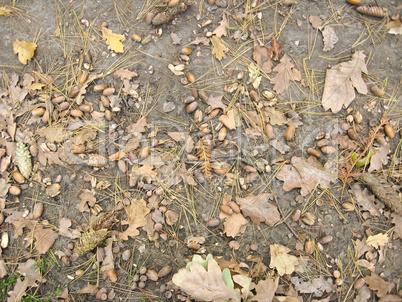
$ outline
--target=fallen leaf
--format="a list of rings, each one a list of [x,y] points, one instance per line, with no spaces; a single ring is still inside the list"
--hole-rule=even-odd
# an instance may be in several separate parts
[[[50,228],[46,228],[41,224],[31,222],[27,225],[31,230],[31,231],[24,240],[28,241],[27,242],[26,247],[32,245],[32,241],[34,237],[35,241],[35,245],[34,246],[37,251],[41,254],[46,254],[53,245],[58,236],[59,235]]]
[[[137,77],[139,75],[135,72],[131,71],[127,69],[119,68],[113,73],[114,77],[119,78],[122,80],[127,79],[127,80],[131,80],[133,77]]]
[[[133,133],[133,134],[137,133],[141,133],[146,131],[145,127],[148,126],[147,120],[145,116],[144,116],[139,119],[138,119],[136,123],[129,125],[126,129],[127,132],[129,133]]]
[[[278,139],[274,139],[270,141],[270,145],[273,147],[282,154],[286,154],[285,153],[290,151],[292,149],[282,141],[276,140]]]
[[[371,276],[366,276],[365,279],[367,284],[368,284],[370,289],[374,291],[379,298],[383,297],[387,294],[393,289],[394,285],[394,283],[388,282],[383,279],[377,275],[373,272],[372,271]]]
[[[244,198],[236,197],[236,202],[239,204],[243,214],[251,219],[253,223],[258,225],[263,222],[270,226],[276,224],[280,219],[280,214],[276,206],[268,202],[272,198],[272,194],[267,193],[263,193],[256,196],[254,194],[250,194]]]
[[[216,97],[211,95],[210,94],[208,98],[205,102],[210,106],[211,106],[211,110],[216,109],[214,108],[219,108],[223,110],[224,110],[228,107],[222,101],[223,95],[217,96]]]
[[[17,38],[13,43],[13,50],[14,54],[18,54],[18,58],[21,63],[25,65],[27,64],[27,61],[31,61],[32,57],[34,56],[34,52],[37,47],[37,44],[32,42],[20,41]]]
[[[282,112],[271,107],[266,107],[264,111],[262,111],[269,119],[271,125],[282,125],[287,123],[287,121],[286,116]]]
[[[356,259],[358,259],[368,251],[372,249],[366,244],[366,239],[365,237],[361,240],[357,239],[355,242],[356,246],[355,251],[355,255]]]
[[[316,16],[310,15],[308,19],[309,19],[309,21],[312,25],[312,27],[316,29],[320,27],[322,25],[323,21],[319,16]]]
[[[120,151],[116,152],[116,153],[109,156],[109,161],[117,161],[125,157],[126,155],[126,153],[122,151]]]
[[[131,176],[144,177],[147,182],[150,183],[153,181],[155,181],[157,178],[157,172],[153,171],[154,166],[152,164],[148,163],[147,163],[142,166],[133,166],[130,177]]]
[[[395,213],[392,213],[391,216],[393,218],[391,222],[395,225],[395,227],[393,237],[395,239],[399,238],[402,239],[402,216]]]
[[[273,244],[271,245],[270,246],[270,256],[271,254],[270,268],[276,268],[278,272],[279,275],[282,276],[285,274],[292,274],[295,269],[295,265],[299,264],[298,263],[298,260],[296,256],[291,255],[287,254],[292,250],[282,245],[278,244]]]
[[[210,39],[212,44],[212,54],[219,60],[223,60],[221,59],[225,58],[225,54],[227,51],[227,47],[223,44],[222,39],[216,36],[212,36]]]
[[[95,295],[99,290],[96,284],[93,285],[88,283],[89,284],[85,287],[77,291],[77,293],[84,294],[90,294]]]
[[[208,37],[202,36],[204,37],[197,37],[189,44],[192,45],[196,45],[203,44],[205,46],[209,45],[210,39],[206,38]]]
[[[364,259],[360,259],[359,261],[358,259],[355,263],[356,266],[361,266],[368,269],[368,270],[373,271],[375,270],[375,268],[374,264],[370,263],[368,260]]]
[[[384,26],[388,29],[388,33],[391,34],[398,35],[402,35],[402,21],[400,20],[393,20],[389,22]]]
[[[387,165],[388,164],[388,160],[387,156],[391,149],[389,144],[388,143],[383,145],[377,150],[375,150],[375,154],[371,157],[370,162],[370,166],[368,170],[368,172],[376,171],[380,171],[383,169],[383,165]]]
[[[224,221],[223,226],[224,224],[224,233],[228,236],[233,238],[245,232],[247,223],[249,223],[247,221],[241,213],[233,213],[229,215],[222,212],[219,214],[219,218]]]
[[[60,125],[56,125],[58,126],[45,127],[35,130],[35,134],[42,136],[44,136],[49,143],[60,143],[64,141],[68,136],[67,130],[62,126]]]
[[[294,64],[291,61],[289,57],[285,54],[279,62],[281,63],[274,67],[273,71],[277,72],[277,75],[272,79],[270,83],[274,85],[273,89],[279,94],[283,93],[285,91],[289,88],[290,81],[301,81],[301,74],[298,70],[294,68]]]
[[[206,269],[203,265],[193,261],[188,264],[188,268],[181,268],[178,273],[173,275],[172,282],[193,299],[199,300],[210,301],[223,302],[230,299],[234,302],[240,302],[240,298],[236,294],[233,288],[229,288],[224,281],[220,267],[214,259],[209,259],[206,264]]]
[[[96,197],[95,197],[93,192],[90,191],[85,189],[79,196],[79,197],[81,200],[80,204],[78,206],[78,210],[81,212],[89,212],[89,209],[88,204],[91,208],[95,206],[96,201]]]
[[[361,206],[363,210],[369,211],[373,216],[381,216],[381,214],[378,210],[374,202],[375,201],[375,197],[374,195],[370,195],[366,187],[363,190],[361,185],[357,183],[351,185],[352,190],[348,191],[353,194],[355,196],[357,203]]]
[[[282,52],[282,50],[280,48],[281,45],[278,42],[275,36],[276,35],[272,35],[271,39],[271,43],[273,55],[273,60],[278,60],[280,55]]]
[[[106,44],[110,46],[110,49],[117,53],[123,53],[124,51],[124,44],[123,44],[120,42],[125,40],[125,39],[123,35],[118,34],[111,32],[113,31],[109,29],[104,27],[103,29],[102,27],[102,37],[105,41],[106,39]]]
[[[377,301],[381,302],[401,302],[402,300],[401,296],[400,295],[392,294],[388,294],[382,297]]]
[[[373,246],[374,248],[378,249],[379,246],[386,246],[387,242],[388,244],[389,238],[387,234],[385,234],[379,233],[379,234],[367,237],[366,244],[369,245]]]
[[[181,42],[181,38],[175,33],[170,33],[170,35],[172,42],[173,45],[179,45]]]
[[[230,109],[226,114],[222,115],[219,117],[219,121],[226,126],[229,130],[233,130],[236,129],[236,123],[234,114],[234,110],[232,109]]]
[[[127,217],[127,220],[122,220],[121,223],[123,225],[128,225],[128,228],[126,230],[119,234],[119,239],[124,240],[128,240],[130,235],[132,237],[138,236],[140,233],[137,228],[145,226],[148,223],[145,217],[151,210],[147,208],[145,200],[141,199],[141,200],[132,201],[132,204],[127,206],[125,209]]]
[[[40,90],[47,85],[44,84],[42,83],[34,83],[30,85],[25,87],[25,89],[34,90]]]
[[[80,237],[81,235],[80,231],[76,229],[71,230],[70,227],[72,223],[70,219],[64,217],[59,220],[59,227],[58,234],[62,236],[67,237],[71,239],[75,239]]]
[[[0,279],[4,278],[7,274],[8,273],[7,271],[7,267],[5,262],[4,259],[0,259]]]
[[[260,280],[257,285],[252,286],[256,291],[256,295],[251,298],[251,301],[266,302],[270,302],[272,301],[279,284],[279,277],[277,277],[273,279],[269,278],[265,280]]]
[[[296,290],[300,293],[312,293],[317,297],[321,297],[325,292],[329,293],[335,290],[336,286],[333,285],[333,283],[332,278],[329,278],[325,279],[323,275],[318,278],[310,279],[311,280],[305,282],[303,281],[298,277],[293,277],[292,276],[291,281],[294,285]]]
[[[371,297],[371,293],[370,289],[366,286],[364,284],[364,286],[357,290],[357,294],[353,302],[367,302],[370,298]]]
[[[366,65],[364,60],[365,56],[362,51],[357,51],[353,55],[351,61],[340,63],[327,70],[323,95],[322,100],[322,104],[325,110],[331,109],[333,113],[339,112],[343,107],[346,109],[355,98],[355,92],[354,87],[360,94],[367,94],[368,91],[367,86],[362,77],[362,73],[368,73]]]
[[[104,259],[103,259],[101,267],[101,271],[105,272],[109,270],[110,269],[114,269],[115,265],[114,261],[113,250],[112,251],[113,240],[112,238],[108,238],[106,241],[106,245],[104,249],[105,253]]]
[[[185,65],[183,64],[176,65],[170,64],[168,66],[169,70],[173,71],[171,72],[178,76],[184,74],[183,70],[185,69]]]
[[[337,35],[333,26],[326,26],[322,32],[323,35],[324,45],[323,51],[326,52],[330,51],[338,41],[339,40]]]
[[[227,36],[227,29],[229,26],[229,21],[226,16],[226,14],[222,14],[222,20],[218,23],[220,24],[213,32],[213,34],[220,38],[223,36]]]
[[[260,41],[257,39],[255,39],[254,42],[253,59],[261,70],[266,73],[270,73],[272,70],[272,64],[271,60],[273,52]]]

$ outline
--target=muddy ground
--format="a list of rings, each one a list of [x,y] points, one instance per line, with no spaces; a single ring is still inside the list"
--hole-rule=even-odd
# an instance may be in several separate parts
[[[47,281],[37,287],[28,287],[24,301],[55,300],[92,301],[103,287],[110,301],[184,301],[192,296],[172,285],[171,278],[197,253],[222,256],[228,261],[232,258],[231,273],[236,274],[240,263],[246,263],[245,273],[256,283],[277,272],[270,265],[270,244],[280,244],[289,248],[306,266],[280,278],[277,294],[304,300],[321,299],[328,301],[379,299],[370,286],[371,295],[364,297],[353,287],[356,280],[373,272],[395,285],[388,293],[394,294],[392,301],[400,301],[401,254],[400,217],[368,189],[364,198],[377,208],[371,211],[357,199],[352,186],[357,183],[363,191],[369,187],[358,177],[370,167],[349,167],[355,173],[343,184],[339,171],[353,152],[366,154],[365,143],[372,129],[380,124],[379,133],[384,134],[383,117],[396,133],[394,138],[383,136],[390,149],[377,173],[387,176],[399,204],[401,183],[401,36],[387,33],[386,25],[393,13],[401,12],[398,1],[377,0],[377,4],[388,9],[386,16],[381,18],[361,14],[343,0],[316,1],[302,0],[288,6],[279,1],[194,1],[185,12],[171,13],[170,22],[155,26],[145,21],[148,12],[166,11],[166,5],[158,1],[42,1],[1,1],[0,6],[9,5],[11,16],[0,16],[0,43],[2,138],[3,158],[10,156],[9,164],[1,168],[4,186],[16,185],[23,191],[17,196],[3,192],[2,212],[7,220],[1,224],[0,233],[9,233],[9,243],[0,256],[6,265],[7,273],[2,279],[2,300],[6,301],[18,278],[17,265],[33,258]],[[357,52],[364,52],[368,73],[362,76],[369,87],[376,85],[386,92],[383,96],[356,93],[356,97],[349,107],[336,113],[324,110],[321,103],[326,69],[348,60]],[[295,157],[308,159],[307,148],[317,148],[317,139],[326,138],[332,141],[337,134],[346,136],[349,127],[357,131],[354,148],[344,149],[332,142],[335,153],[323,153],[320,164],[331,163],[333,180],[325,188],[315,183],[306,195],[298,188],[284,190],[284,180],[277,175]],[[281,46],[280,60],[286,54],[301,73],[301,81],[291,81],[287,91],[277,93],[271,84],[276,72],[260,73],[261,83],[255,87],[249,73],[256,38],[270,49],[273,34]],[[232,201],[269,192],[269,202],[278,209],[281,218],[273,223],[256,219],[258,213],[248,214],[241,207],[248,224],[243,232],[228,230],[220,208],[229,195]],[[100,240],[98,246],[79,257],[70,249],[77,239],[60,234],[60,219],[68,218],[72,223],[71,229],[86,231],[96,212],[113,213],[116,219],[107,237]],[[80,117],[60,117],[61,109],[46,123],[30,114],[35,107],[58,109],[55,103],[39,100],[43,93],[51,99],[64,94],[70,111],[79,108],[76,96],[71,94],[72,87],[82,85],[78,77],[83,71],[100,77],[89,83],[84,96],[94,109]],[[29,226],[18,237],[12,211],[26,214],[19,219],[32,219],[31,213],[37,203],[44,203],[44,213],[35,221],[59,234],[51,248],[41,253],[29,239]],[[16,170],[14,141],[38,148],[39,153],[31,148],[33,171],[24,183],[18,184],[11,174]],[[301,282],[322,277],[338,284],[322,294],[295,289],[291,278],[299,277]],[[220,36],[227,48],[223,60],[216,59],[209,38],[222,21],[223,14],[228,18],[227,35]],[[145,220],[145,224],[137,223],[139,234],[131,233],[127,236],[127,209],[144,199],[149,211],[131,221]],[[37,43],[34,57],[25,66],[12,51],[15,39]],[[102,21],[112,32],[125,36],[123,53],[112,52],[99,31]],[[270,140],[257,121],[265,108],[274,108],[276,118],[286,120],[273,126],[274,138]],[[16,86],[24,88],[24,74],[31,74],[34,83],[45,83],[41,91],[34,90],[20,99],[10,97]],[[227,108],[235,108],[244,115],[237,115],[235,129],[228,128],[225,139],[217,139],[222,125],[220,117],[227,113]],[[386,243],[359,254],[356,242],[380,233],[389,236]],[[143,288],[139,285],[140,267],[157,271],[168,265],[173,271],[155,281],[147,280]],[[214,97],[222,96],[223,107],[215,118],[210,116],[207,102],[198,96],[199,91]],[[116,88],[109,107],[100,102],[101,93],[93,90],[96,83]],[[326,26],[335,29],[338,39],[333,48],[325,52],[322,32]],[[108,157],[124,150],[124,156],[95,167],[89,163],[90,155]],[[285,133],[292,118],[303,122],[296,126],[294,138],[286,140]],[[65,131],[63,139],[43,134],[46,129],[61,126]],[[310,226],[304,219],[292,219],[295,210],[315,216]],[[94,192],[96,204],[82,206],[83,192]],[[124,80],[113,75],[117,70],[127,69],[138,74]],[[200,155],[200,141],[206,142],[211,157],[204,162]],[[74,152],[76,135],[83,132],[82,152]],[[98,259],[104,250],[112,250],[108,266]],[[150,164],[154,170],[136,176],[133,170]],[[309,16],[320,16],[322,23],[320,29],[312,27]],[[176,75],[167,67],[184,64],[184,74]],[[55,183],[60,184],[60,191],[51,198],[48,188]],[[198,105],[194,113],[186,102],[193,96]],[[202,237],[206,242],[188,244],[189,237]],[[116,283],[106,272],[111,265],[117,275]],[[54,160],[48,158],[61,149],[64,155]],[[382,147],[373,138],[370,145],[374,151]],[[206,162],[212,165],[209,177],[202,165]],[[306,251],[305,243],[313,241],[314,251]],[[191,54],[183,56],[183,47],[191,48]],[[274,149],[272,140],[285,144]],[[133,33],[140,36],[141,42],[132,40]],[[353,204],[351,211],[342,205],[347,202]],[[257,91],[258,99],[249,95],[251,90]],[[264,98],[264,91],[272,92],[272,97]],[[138,146],[126,148],[134,140]],[[185,76],[190,71],[196,80]],[[356,264],[359,258],[367,262]]]

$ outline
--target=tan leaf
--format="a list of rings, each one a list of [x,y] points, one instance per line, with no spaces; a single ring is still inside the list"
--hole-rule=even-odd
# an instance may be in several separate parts
[[[246,229],[247,221],[241,213],[233,213],[229,215],[222,212],[218,215],[221,220],[225,220],[223,224],[224,226],[224,231],[228,237],[233,237],[233,238],[241,234],[242,232],[243,234]]]
[[[212,54],[219,60],[223,60],[221,59],[225,58],[225,54],[227,51],[227,47],[223,44],[222,39],[216,36],[212,36],[210,39],[212,44]]]
[[[367,284],[368,284],[370,289],[374,291],[379,298],[383,297],[387,294],[393,289],[394,285],[394,283],[388,282],[383,279],[377,275],[373,272],[372,271],[371,276],[366,276],[365,279]]]
[[[109,161],[117,161],[125,157],[126,156],[125,152],[121,151],[120,151],[116,152],[116,153],[109,156]]]
[[[367,237],[366,244],[369,245],[373,246],[374,248],[378,249],[379,246],[384,246],[388,243],[389,239],[388,235],[386,234],[379,233],[379,234]]]
[[[271,245],[270,246],[270,256],[271,254],[270,268],[276,268],[277,270],[279,275],[281,276],[285,274],[291,274],[295,269],[295,265],[297,265],[298,261],[297,257],[288,254],[291,250],[288,248],[282,245],[278,244],[273,244]]]
[[[355,197],[357,202],[362,208],[362,210],[368,211],[374,216],[381,216],[381,214],[377,208],[374,202],[375,201],[375,197],[374,195],[370,195],[367,189],[367,188],[362,189],[362,185],[356,183],[351,186],[352,190],[348,191],[353,194]]]
[[[36,131],[35,133],[41,136],[44,136],[49,143],[55,143],[53,142],[59,143],[63,142],[67,137],[67,133],[66,129],[62,126],[61,125],[57,125],[57,126],[48,127],[44,127],[37,130]]]
[[[90,294],[95,295],[98,291],[99,290],[96,284],[93,285],[88,283],[89,284],[85,287],[77,291],[77,293],[84,294]]]
[[[387,156],[391,149],[389,144],[388,143],[383,145],[377,150],[375,150],[375,154],[371,157],[370,164],[370,168],[369,166],[368,172],[376,171],[380,171],[383,169],[383,165],[387,165],[388,164],[388,160]]]
[[[62,236],[67,237],[71,239],[75,239],[80,237],[81,235],[79,230],[75,229],[70,229],[70,227],[72,223],[70,219],[64,217],[59,220],[59,230],[58,234]]]
[[[323,21],[319,16],[316,16],[310,15],[308,19],[310,23],[311,23],[313,28],[317,29],[318,28],[322,25]]]
[[[172,33],[170,34],[172,42],[173,45],[177,45],[181,43],[181,39],[176,33]]]
[[[136,166],[133,166],[131,173],[131,175],[135,176],[144,177],[148,183],[150,183],[155,180],[157,179],[157,172],[153,171],[153,165],[148,163],[147,163],[140,167]]]
[[[275,36],[276,35],[272,35],[271,39],[271,43],[273,56],[273,60],[278,60],[280,55],[282,52],[282,50],[280,48],[281,45],[278,42]]]
[[[4,278],[8,273],[7,271],[7,267],[5,262],[4,259],[0,259],[0,279]]]
[[[133,138],[130,138],[127,142],[124,147],[124,151],[127,153],[131,152],[138,148],[140,146],[141,142],[141,135],[138,136]]]
[[[272,51],[267,47],[260,41],[257,39],[255,39],[254,42],[253,59],[264,73],[270,73],[272,70],[272,64],[271,59],[272,55]]]
[[[148,126],[147,120],[145,116],[143,117],[141,117],[136,123],[129,125],[126,129],[127,132],[130,133],[141,133],[146,131],[145,127]]]
[[[370,299],[371,295],[371,292],[369,288],[365,285],[364,286],[357,290],[357,294],[355,300],[354,298],[353,302],[366,302]]]
[[[145,217],[151,210],[147,208],[145,200],[141,199],[142,200],[132,201],[132,205],[129,205],[125,208],[127,217],[127,220],[122,220],[121,225],[128,225],[128,228],[118,235],[121,240],[128,240],[129,236],[134,237],[139,235],[140,233],[137,228],[145,226],[148,223]]]
[[[286,116],[282,112],[271,107],[266,107],[264,111],[262,111],[269,119],[271,125],[282,125],[287,123],[287,121]]]
[[[325,279],[323,275],[318,278],[310,279],[307,281],[300,280],[300,278],[298,277],[291,277],[291,281],[294,285],[296,291],[300,293],[314,293],[314,296],[319,297],[321,297],[325,292],[329,293],[334,291],[336,286],[333,285],[332,278],[329,278]]]
[[[223,123],[228,129],[232,130],[236,129],[236,123],[234,114],[234,110],[232,109],[230,109],[226,114],[222,115],[219,117],[219,121]]]
[[[34,52],[38,45],[32,42],[20,41],[17,38],[13,43],[13,48],[14,54],[18,54],[18,58],[21,63],[25,65],[27,64],[27,61],[31,61],[32,57],[34,56]]]
[[[343,107],[346,109],[355,98],[355,92],[354,87],[360,94],[367,94],[368,91],[367,86],[362,77],[362,73],[368,73],[366,65],[364,60],[365,56],[362,51],[357,51],[353,55],[351,61],[340,63],[327,70],[323,95],[322,100],[322,104],[325,110],[331,109],[333,113],[339,112]]]
[[[222,14],[222,21],[219,22],[220,25],[213,31],[213,34],[220,38],[223,36],[227,36],[227,29],[229,26],[229,21],[226,16],[226,14]]]
[[[120,68],[116,70],[113,75],[115,76],[113,77],[120,78],[122,80],[126,79],[130,80],[134,77],[136,77],[139,75],[135,72],[131,71],[127,69]]]
[[[279,284],[279,277],[277,277],[273,279],[269,278],[265,280],[260,280],[257,285],[253,285],[256,291],[256,295],[250,299],[252,300],[250,301],[266,302],[270,302],[272,301]]]
[[[301,74],[298,70],[294,68],[294,64],[291,61],[289,57],[285,54],[280,61],[280,64],[274,67],[273,71],[278,72],[276,76],[272,79],[270,83],[274,85],[273,89],[279,94],[283,93],[284,91],[288,90],[290,81],[301,81]]]
[[[402,239],[402,216],[395,213],[392,213],[391,216],[393,218],[391,222],[395,225],[395,227],[393,237],[395,239],[399,238]]]
[[[118,34],[111,32],[113,31],[107,28],[102,28],[102,38],[107,41],[105,43],[111,47],[109,48],[117,53],[123,53],[124,51],[124,44],[123,44],[120,42],[125,40],[125,39],[123,35]]]
[[[358,239],[354,242],[356,243],[355,254],[356,259],[358,259],[368,251],[372,249],[366,244],[366,239],[365,237],[361,240]]]
[[[220,109],[224,110],[228,107],[222,102],[223,95],[217,96],[215,97],[211,95],[210,94],[208,98],[205,102],[210,106],[212,110],[216,108],[220,108]]]
[[[337,35],[333,26],[326,26],[322,32],[323,35],[324,45],[323,51],[326,52],[330,51],[338,41],[339,40]]]
[[[81,212],[89,212],[89,208],[88,205],[93,208],[96,202],[96,198],[94,195],[94,193],[88,190],[83,190],[83,193],[80,194],[79,197],[81,200],[80,205],[79,203],[78,210]]]
[[[35,249],[41,254],[46,254],[53,245],[58,236],[59,235],[50,228],[44,228],[42,224],[31,223],[27,226],[31,229],[31,231],[24,240],[28,240],[27,245],[31,245],[32,236],[35,240]]]
[[[270,198],[271,200],[272,195],[268,193],[263,193],[256,196],[254,194],[250,194],[244,198],[236,197],[236,202],[239,204],[243,214],[251,219],[253,223],[258,225],[263,222],[270,226],[276,224],[280,219],[280,214],[276,206],[268,202]]]

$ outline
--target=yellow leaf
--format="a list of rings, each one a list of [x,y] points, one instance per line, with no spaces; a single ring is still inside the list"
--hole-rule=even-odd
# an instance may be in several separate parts
[[[102,31],[102,38],[107,41],[105,43],[111,47],[109,48],[117,53],[123,53],[124,51],[124,45],[120,42],[123,41],[125,39],[123,35],[117,34],[112,32],[112,30],[105,28],[103,28]]]
[[[31,90],[40,90],[45,86],[46,86],[45,84],[41,83],[34,83],[29,86],[24,88]]]
[[[9,17],[11,15],[12,11],[8,6],[2,6],[4,7],[0,7],[0,15],[2,15],[6,17]]]
[[[379,233],[379,234],[367,237],[366,244],[369,245],[373,246],[374,248],[378,248],[378,246],[385,246],[388,242],[389,238],[388,238],[387,234],[385,234]]]
[[[28,60],[31,61],[32,57],[34,56],[34,52],[38,45],[32,42],[20,41],[17,38],[13,43],[13,48],[14,54],[18,54],[18,58],[21,63],[25,65],[26,65]]]
[[[295,269],[295,265],[297,265],[298,261],[297,257],[288,254],[289,251],[290,253],[290,249],[282,245],[278,244],[271,244],[270,247],[271,258],[270,267],[272,268],[276,268],[278,272],[279,275],[281,276],[285,274],[291,274]]]
[[[225,56],[225,53],[227,50],[226,46],[225,46],[220,38],[216,36],[212,36],[211,38],[212,48],[213,46],[212,53],[218,60],[222,60]]]

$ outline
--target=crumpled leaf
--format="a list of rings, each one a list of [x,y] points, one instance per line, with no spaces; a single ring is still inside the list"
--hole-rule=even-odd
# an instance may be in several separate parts
[[[393,20],[389,22],[384,26],[388,29],[388,33],[391,34],[398,35],[402,35],[402,21],[400,20]]]
[[[86,189],[79,195],[79,197],[81,200],[80,205],[79,203],[78,210],[81,212],[89,212],[89,209],[88,204],[91,208],[95,206],[96,201],[96,197],[95,197],[93,192]]]
[[[362,208],[364,210],[368,211],[374,216],[381,216],[381,214],[374,203],[375,199],[375,195],[370,195],[366,187],[362,191],[362,186],[356,183],[351,186],[352,190],[348,191],[353,194],[355,197],[358,203]]]
[[[21,41],[17,39],[13,42],[13,50],[14,54],[18,54],[18,58],[21,63],[25,65],[27,64],[27,61],[31,61],[32,57],[34,56],[34,52],[37,47],[37,44],[32,42]]]
[[[344,107],[346,109],[355,98],[355,92],[354,87],[360,94],[367,94],[368,90],[367,86],[362,77],[362,72],[367,74],[368,73],[366,65],[364,60],[365,56],[362,51],[357,51],[353,55],[351,61],[340,63],[327,70],[323,95],[322,100],[322,105],[325,110],[331,109],[333,113],[339,112]]]
[[[373,246],[374,248],[378,249],[379,246],[386,246],[389,240],[389,238],[387,234],[385,234],[379,233],[379,234],[367,237],[366,244],[369,245]]]
[[[173,283],[193,299],[197,300],[208,301],[223,302],[230,299],[234,302],[240,302],[240,298],[236,294],[233,288],[230,288],[225,284],[220,267],[214,259],[209,259],[207,262],[207,270],[203,265],[193,261],[188,264],[188,269],[184,268],[180,269],[178,273],[174,274],[172,279]]]
[[[393,235],[393,239],[397,239],[398,238],[402,239],[402,216],[395,213],[392,213],[391,216],[393,218],[391,222],[394,224],[395,224],[394,234]]]
[[[239,204],[242,211],[245,216],[250,217],[253,223],[258,225],[263,222],[270,226],[276,224],[280,219],[280,214],[276,206],[268,202],[272,198],[272,194],[267,193],[263,193],[256,196],[254,194],[250,194],[244,198],[236,197],[236,202]]]
[[[298,260],[296,256],[291,255],[287,254],[292,250],[282,245],[278,244],[273,244],[271,245],[270,246],[270,256],[271,254],[270,268],[276,268],[278,272],[279,275],[281,276],[285,274],[291,274],[295,269],[295,265],[299,264],[298,263]]]
[[[126,79],[130,80],[134,77],[136,77],[139,75],[135,72],[131,71],[128,69],[119,68],[113,73],[114,77],[119,78],[122,80]]]
[[[227,27],[229,27],[229,21],[226,16],[226,14],[222,14],[222,21],[219,22],[220,25],[213,31],[213,34],[220,38],[223,36],[227,36]]]
[[[50,228],[45,228],[42,224],[31,222],[30,221],[27,225],[31,230],[31,231],[24,240],[27,240],[26,247],[31,245],[34,237],[35,241],[35,245],[34,246],[37,251],[41,254],[46,254],[53,245],[58,236],[59,235]]]
[[[283,112],[280,111],[270,107],[268,107],[262,112],[266,115],[265,116],[269,117],[270,123],[272,125],[282,125],[287,123],[287,119]]]
[[[153,181],[155,181],[157,178],[157,172],[153,171],[154,166],[152,164],[148,163],[147,163],[140,167],[138,166],[133,166],[130,177],[131,176],[144,177],[147,182],[150,183]]]
[[[219,216],[220,220],[225,220],[223,224],[224,226],[224,231],[226,235],[233,238],[244,232],[246,230],[246,226],[248,222],[241,213],[233,213],[230,215],[221,212]]]
[[[369,300],[371,296],[371,292],[369,288],[366,286],[364,286],[357,290],[358,293],[353,301],[354,302],[365,302]]]
[[[277,277],[273,279],[272,278],[268,278],[265,280],[260,280],[257,285],[254,285],[253,288],[255,288],[256,292],[255,296],[251,298],[251,301],[266,302],[270,302],[272,301],[279,284],[279,277]]]
[[[319,16],[316,16],[310,15],[308,19],[310,23],[311,23],[313,28],[317,29],[318,28],[322,25],[323,21]]]
[[[274,85],[273,89],[279,94],[283,93],[285,91],[289,88],[290,81],[301,81],[301,74],[294,66],[289,57],[285,54],[279,62],[281,63],[274,67],[273,71],[278,72],[276,76],[272,79],[270,83]]]
[[[12,291],[8,292],[9,298],[6,300],[9,302],[13,302],[20,301],[26,294],[26,289],[29,287],[37,287],[38,285],[36,281],[43,283],[47,281],[42,278],[39,267],[37,265],[36,261],[32,259],[28,259],[26,262],[19,264],[17,271],[20,274],[24,277],[24,280],[22,281],[18,278],[16,283]]]
[[[383,279],[377,275],[373,272],[372,271],[371,276],[366,276],[365,279],[367,284],[368,284],[370,289],[374,291],[379,298],[383,297],[387,294],[393,289],[394,285],[394,283],[388,282]]]
[[[293,277],[292,276],[291,281],[294,285],[296,291],[300,293],[312,293],[317,297],[321,297],[325,292],[329,293],[333,291],[334,290],[336,286],[333,285],[333,283],[332,278],[329,278],[325,279],[324,276],[320,276],[319,278],[315,278],[305,282],[300,279],[299,277]]]
[[[124,51],[124,44],[123,44],[120,42],[125,40],[125,39],[123,35],[118,34],[111,32],[113,31],[109,29],[104,27],[103,29],[102,27],[102,37],[105,41],[106,39],[106,44],[110,46],[110,49],[117,53],[123,53]]]
[[[58,234],[62,236],[67,237],[71,239],[75,239],[80,237],[81,235],[80,231],[76,229],[70,229],[71,224],[72,224],[71,220],[65,217],[64,217],[59,220],[59,230]]]
[[[85,287],[77,291],[77,293],[84,294],[91,294],[95,295],[98,291],[99,290],[96,284],[91,285],[93,284],[87,283],[89,284]]]
[[[53,142],[59,143],[63,142],[68,136],[67,130],[61,125],[56,125],[54,126],[48,127],[44,127],[36,130],[35,133],[41,136],[44,136],[49,143],[55,143]]]
[[[388,160],[387,156],[390,151],[390,146],[388,143],[383,145],[377,150],[375,150],[375,154],[371,157],[370,162],[370,166],[368,170],[368,172],[376,171],[380,171],[383,169],[383,165],[387,165],[388,164]]]
[[[210,107],[211,105],[211,110],[216,109],[214,108],[219,108],[223,110],[224,110],[228,107],[222,101],[223,95],[215,96],[209,95],[208,99],[205,101]]]
[[[127,217],[127,220],[122,220],[121,225],[129,225],[127,229],[123,232],[119,234],[119,239],[124,240],[128,240],[130,235],[132,237],[140,235],[140,233],[137,228],[145,226],[147,223],[145,216],[151,211],[146,205],[146,201],[142,199],[141,200],[133,201],[131,205],[129,205],[125,208]]]
[[[276,35],[272,35],[271,39],[271,43],[273,56],[273,60],[278,60],[280,55],[282,52],[282,50],[280,48],[281,45],[278,42],[275,36]]]
[[[290,151],[291,149],[287,144],[286,146],[285,142],[275,139],[274,139],[270,141],[270,145],[273,147],[282,154],[286,154],[285,153]]]
[[[225,53],[227,52],[227,48],[223,43],[221,38],[216,36],[212,36],[210,39],[212,44],[212,54],[219,60],[223,60],[221,59],[225,58]]]
[[[327,26],[323,29],[322,34],[323,34],[324,46],[323,51],[326,52],[330,51],[338,41],[339,40],[337,35],[333,26]]]
[[[272,70],[272,64],[271,60],[273,52],[259,40],[255,38],[254,42],[253,59],[261,70],[266,73],[270,73]]]
[[[302,158],[298,157],[292,157],[291,161],[291,165],[284,165],[281,170],[277,173],[276,177],[284,182],[283,189],[288,192],[294,188],[301,188],[301,195],[306,196],[315,189],[317,185],[322,186],[320,187],[325,188],[329,186],[331,182],[335,182],[336,178],[327,170],[325,168],[316,166]]]
[[[126,131],[129,133],[134,133],[132,134],[138,133],[142,133],[146,131],[145,127],[148,126],[147,120],[145,116],[142,116],[136,123],[129,125],[126,129]]]
[[[170,33],[171,38],[173,46],[174,45],[179,45],[181,42],[182,38],[181,38],[175,33]]]
[[[0,259],[0,279],[4,278],[7,274],[8,273],[7,271],[7,267],[5,262],[4,259]]]

